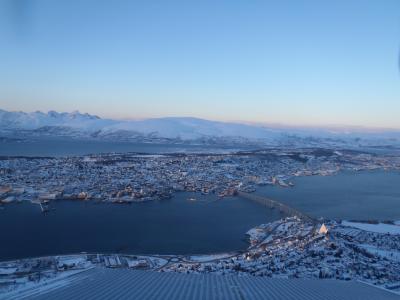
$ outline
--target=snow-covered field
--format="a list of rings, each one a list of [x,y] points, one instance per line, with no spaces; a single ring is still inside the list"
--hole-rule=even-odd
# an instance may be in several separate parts
[[[342,221],[342,225],[357,228],[363,230],[377,233],[390,234],[400,234],[400,226],[398,222],[397,221],[394,225],[381,223],[377,224],[361,223],[358,222]]]
[[[196,262],[205,262],[212,261],[220,259],[223,259],[232,256],[232,254],[227,253],[224,253],[220,254],[202,255],[197,255],[189,256],[188,259],[189,261]]]
[[[359,246],[365,249],[369,252],[380,257],[385,258],[390,260],[394,260],[400,262],[400,251],[386,250],[380,248],[372,245],[366,244],[362,244]]]

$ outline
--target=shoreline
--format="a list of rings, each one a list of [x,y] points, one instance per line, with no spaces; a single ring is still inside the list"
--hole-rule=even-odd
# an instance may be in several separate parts
[[[262,276],[284,278],[310,278],[348,280],[360,280],[379,287],[399,293],[397,288],[400,277],[396,269],[400,266],[400,225],[386,225],[398,228],[396,232],[386,233],[379,231],[366,231],[362,223],[338,222],[331,220],[325,220],[319,224],[312,224],[295,217],[290,217],[259,225],[248,231],[250,244],[246,250],[202,255],[145,255],[116,253],[112,254],[86,253],[44,256],[23,259],[0,261],[0,274],[3,274],[3,281],[9,282],[8,290],[13,290],[24,287],[28,283],[32,281],[38,283],[61,276],[64,272],[84,270],[95,267],[135,269],[164,272],[171,272],[200,274],[204,273],[229,274],[243,276]],[[41,276],[37,277],[36,269],[40,270]],[[370,277],[371,268],[376,276]]]

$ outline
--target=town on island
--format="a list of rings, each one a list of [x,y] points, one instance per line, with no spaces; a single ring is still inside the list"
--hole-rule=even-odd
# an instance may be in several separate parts
[[[213,194],[222,201],[225,196],[240,195],[272,209],[278,209],[285,215],[282,219],[257,226],[248,230],[248,249],[210,255],[165,255],[86,253],[20,259],[0,262],[0,291],[7,295],[28,289],[33,285],[50,286],[58,279],[96,267],[139,269],[164,272],[236,274],[242,276],[259,276],[285,278],[330,278],[344,280],[357,280],[395,291],[400,291],[400,223],[393,221],[352,221],[317,219],[277,201],[253,195],[259,185],[278,185],[284,188],[291,188],[293,177],[317,175],[333,175],[341,171],[373,170],[377,169],[400,170],[400,157],[394,155],[374,154],[352,150],[335,150],[315,148],[302,149],[273,149],[214,154],[210,153],[187,154],[183,153],[151,155],[135,153],[117,153],[88,155],[72,157],[2,157],[0,161],[0,207],[5,211],[10,203],[28,201],[39,205],[43,213],[51,213],[51,202],[60,200],[89,201],[124,204],[155,200],[160,201],[182,191]]]

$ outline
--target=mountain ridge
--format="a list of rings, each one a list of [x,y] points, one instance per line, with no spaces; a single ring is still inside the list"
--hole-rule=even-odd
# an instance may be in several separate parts
[[[230,140],[239,143],[254,142],[273,145],[278,144],[322,144],[326,143],[335,144],[357,143],[380,144],[400,144],[400,131],[369,132],[333,131],[328,129],[314,128],[309,129],[301,128],[281,128],[229,122],[212,121],[194,117],[175,117],[153,118],[141,120],[125,120],[103,119],[98,116],[74,111],[70,113],[64,112],[57,112],[52,110],[46,113],[39,111],[28,113],[20,111],[8,111],[0,109],[0,133],[4,135],[61,136],[115,140],[158,140],[162,139],[182,141],[194,141],[199,140],[215,142],[219,140],[224,141]]]

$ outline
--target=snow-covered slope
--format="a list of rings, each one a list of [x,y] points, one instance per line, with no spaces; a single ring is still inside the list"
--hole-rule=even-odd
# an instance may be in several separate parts
[[[325,146],[329,145],[344,146],[352,145],[353,146],[400,145],[400,131],[368,131],[357,129],[351,130],[345,129],[287,128],[281,128],[212,121],[195,118],[183,117],[156,118],[152,119],[129,121],[105,119],[87,113],[83,114],[76,111],[71,113],[60,113],[53,111],[46,113],[37,111],[32,113],[18,112],[11,112],[0,109],[0,136],[61,136],[115,140],[126,140],[135,141],[144,140],[149,141],[156,140],[217,142],[230,142],[243,143],[254,142],[272,145],[282,145],[298,147],[305,146]]]
[[[36,135],[86,135],[98,138],[106,138],[121,139],[145,137],[158,138],[188,140],[194,140],[208,138],[238,138],[260,140],[270,140],[276,138],[279,133],[274,131],[259,127],[234,123],[227,123],[211,121],[195,118],[160,118],[135,121],[128,121],[104,119],[88,114],[82,114],[78,112],[66,113],[60,113],[52,111],[47,113],[37,112],[30,113],[20,112],[11,112],[0,110],[0,131],[5,132],[24,132],[29,131]]]
[[[60,113],[53,111],[49,111],[48,114],[38,111],[32,113],[18,112],[9,112],[4,110],[0,110],[0,129],[12,129],[35,130],[44,127],[70,127],[80,129],[93,130],[97,130],[113,123],[113,121],[101,119],[97,116],[87,114],[82,114],[77,111],[70,113]]]
[[[150,135],[167,138],[179,138],[183,140],[189,140],[207,137],[241,137],[251,139],[269,139],[275,137],[276,133],[273,132],[260,127],[256,127],[248,125],[232,123],[227,123],[184,117],[186,118],[166,118],[150,119],[139,121],[133,121],[121,122],[104,128],[103,133],[111,132],[115,132],[119,130],[138,132],[145,135]]]

